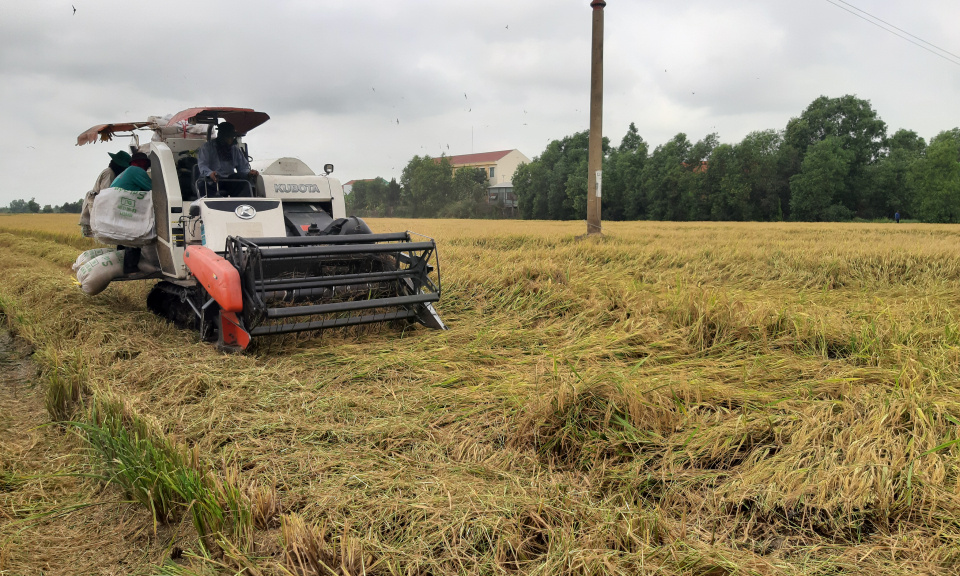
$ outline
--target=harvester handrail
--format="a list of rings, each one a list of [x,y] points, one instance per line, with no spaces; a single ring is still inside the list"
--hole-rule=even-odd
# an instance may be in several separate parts
[[[364,234],[337,236],[295,237],[277,237],[245,238],[250,242],[260,247],[283,246],[358,244],[381,242],[387,242],[410,241],[409,234],[405,232],[398,233]]]
[[[435,250],[435,243],[431,242],[403,242],[405,243],[373,244],[360,246],[348,245],[314,246],[290,248],[273,248],[262,251],[262,258],[267,259],[295,257],[337,255],[367,253],[390,253]]]

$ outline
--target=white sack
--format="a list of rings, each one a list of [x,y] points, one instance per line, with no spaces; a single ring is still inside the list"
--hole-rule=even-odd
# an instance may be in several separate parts
[[[101,255],[80,266],[77,272],[77,279],[84,293],[91,295],[96,295],[103,291],[113,279],[123,275],[123,251],[113,251],[113,252]]]
[[[92,296],[104,291],[111,281],[124,275],[123,266],[125,251],[109,249],[110,251],[95,257],[77,268],[76,273],[77,279],[84,293]],[[153,273],[158,271],[159,267],[156,246],[146,246],[141,251],[141,257],[138,264],[138,273]],[[87,251],[92,253],[98,249]]]
[[[95,248],[84,252],[79,255],[75,263],[73,264],[72,268],[75,272],[82,266],[91,260],[101,255],[116,251],[115,248]]]
[[[91,227],[97,240],[105,244],[120,244],[126,246],[140,246],[150,243],[156,236],[152,197],[152,191],[128,191],[115,188],[109,188],[101,191],[96,197],[91,212]]]

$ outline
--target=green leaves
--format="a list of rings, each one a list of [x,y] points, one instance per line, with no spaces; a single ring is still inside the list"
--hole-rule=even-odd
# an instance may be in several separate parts
[[[914,163],[911,170],[912,183],[916,191],[914,215],[925,222],[934,222],[953,223],[960,222],[960,165],[957,160],[960,155],[960,139],[956,130],[940,133],[927,148],[925,156]]]
[[[843,148],[842,141],[838,138],[829,135],[826,139],[810,147],[803,161],[801,173],[790,179],[791,193],[790,207],[794,219],[806,221],[826,221],[844,219],[848,219],[853,215],[842,204],[845,188],[845,181],[854,160],[854,153]]]

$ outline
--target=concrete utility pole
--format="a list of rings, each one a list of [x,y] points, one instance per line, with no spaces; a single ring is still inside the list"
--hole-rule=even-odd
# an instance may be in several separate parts
[[[602,233],[601,220],[602,158],[602,117],[603,95],[603,53],[604,31],[604,9],[607,3],[603,0],[592,0],[590,4],[593,10],[592,33],[591,95],[588,164],[587,235]]]

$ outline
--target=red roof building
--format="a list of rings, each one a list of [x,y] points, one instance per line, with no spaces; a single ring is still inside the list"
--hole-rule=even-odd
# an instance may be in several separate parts
[[[490,186],[510,182],[514,173],[519,165],[523,163],[530,163],[530,159],[515,149],[490,152],[448,156],[455,173],[458,168],[476,168],[486,171]]]

